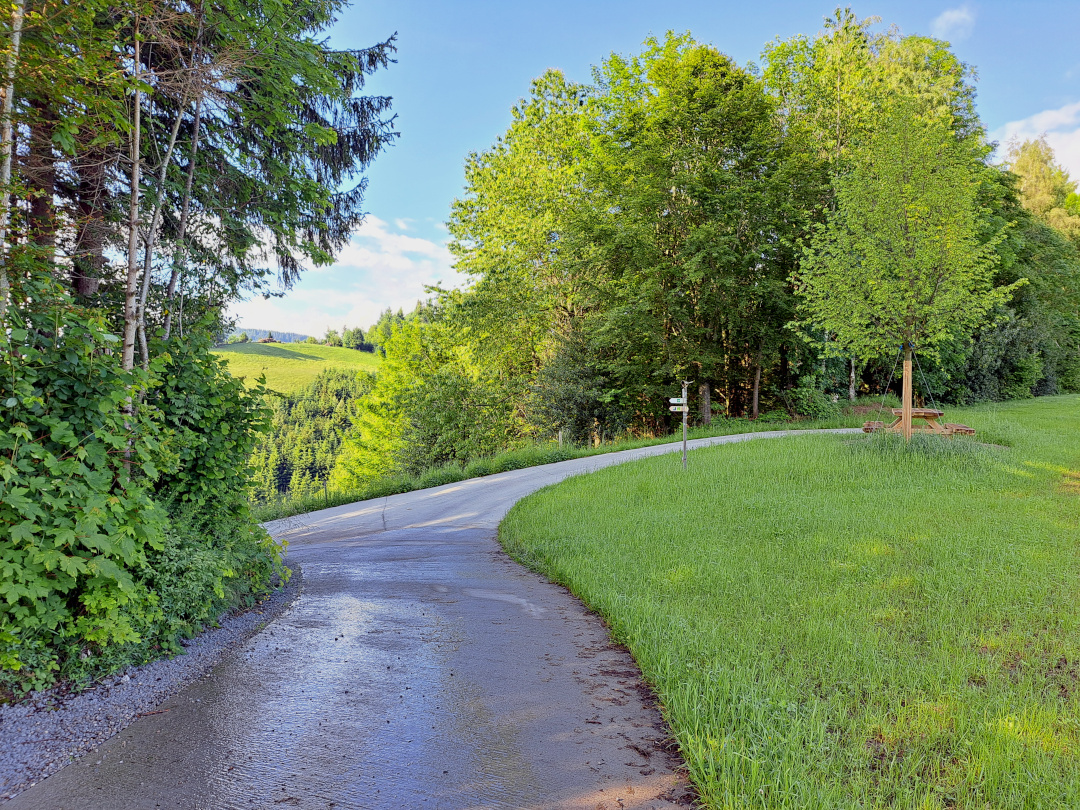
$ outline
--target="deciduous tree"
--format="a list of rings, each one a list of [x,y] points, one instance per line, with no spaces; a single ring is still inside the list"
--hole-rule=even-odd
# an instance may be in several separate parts
[[[1023,280],[993,288],[994,246],[1001,236],[984,243],[979,242],[976,203],[978,174],[973,170],[969,153],[940,118],[923,116],[913,104],[901,104],[888,111],[881,127],[852,156],[852,168],[834,180],[838,204],[815,234],[795,279],[811,320],[835,334],[837,348],[871,359],[903,347],[905,360],[905,436],[910,438],[910,380],[912,351],[930,351],[950,337],[973,330],[993,307],[1006,301]]]

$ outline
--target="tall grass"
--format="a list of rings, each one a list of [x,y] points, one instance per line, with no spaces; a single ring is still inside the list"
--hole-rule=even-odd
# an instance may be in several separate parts
[[[676,458],[659,457],[568,480],[518,503],[500,527],[500,539],[514,556],[569,587],[609,621],[614,637],[627,644],[657,691],[705,804],[714,808],[1080,808],[1080,397],[1068,396],[976,409],[951,409],[948,417],[978,428],[977,441],[918,437],[909,446],[891,436],[803,437],[720,447],[693,453],[686,474]]]

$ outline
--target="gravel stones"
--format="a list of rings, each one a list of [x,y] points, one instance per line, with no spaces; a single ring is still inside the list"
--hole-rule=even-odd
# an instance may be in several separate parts
[[[60,688],[33,693],[17,704],[0,706],[0,805],[99,745],[193,682],[206,676],[222,657],[245,642],[288,608],[302,590],[302,575],[298,567],[293,565],[293,574],[288,584],[247,611],[222,617],[219,626],[183,643],[186,654],[118,672],[78,694]]]

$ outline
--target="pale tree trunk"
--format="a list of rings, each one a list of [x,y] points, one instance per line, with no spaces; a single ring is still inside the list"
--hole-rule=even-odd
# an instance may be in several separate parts
[[[849,401],[855,402],[857,395],[857,391],[856,382],[857,378],[856,369],[856,360],[853,356],[850,361],[849,386]]]
[[[709,383],[701,383],[698,390],[699,398],[700,420],[702,425],[707,426],[711,424],[712,409],[711,404],[711,389]]]
[[[10,186],[13,149],[13,129],[12,125],[14,86],[14,79],[21,39],[24,8],[24,0],[14,0],[12,12],[12,41],[6,62],[5,82],[3,103],[0,109],[0,179],[0,324],[6,320],[10,287],[7,269],[7,234],[10,214],[11,194]]]
[[[195,83],[195,105],[191,151],[177,235],[177,248],[174,254],[173,265],[167,291],[166,313],[164,325],[164,339],[168,341],[171,331],[171,307],[179,277],[177,254],[183,254],[190,203],[193,178],[199,143],[203,90],[201,79],[196,72],[198,56],[204,29],[203,10],[200,6],[200,16],[189,66],[190,73],[178,107],[178,113],[158,178],[159,194],[147,243],[143,287],[140,299],[140,338],[144,359],[144,368],[148,363],[149,359],[146,347],[145,328],[145,309],[150,277],[153,247],[160,222],[167,169],[173,153],[187,100],[191,83]]]
[[[138,318],[138,240],[141,143],[141,92],[138,84],[141,55],[139,36],[139,20],[136,16],[134,43],[134,74],[136,80],[133,97],[133,124],[130,139],[131,172],[130,177],[130,196],[128,226],[128,265],[125,289],[124,326],[122,353],[122,365],[125,370],[134,369],[134,355]]]
[[[171,273],[166,296],[166,311],[164,323],[164,340],[168,341],[171,335],[173,302],[175,298],[177,286],[187,256],[186,241],[186,233],[189,217],[191,194],[199,144],[202,102],[202,92],[197,95],[194,115],[192,145],[177,234],[177,249],[174,254]]]
[[[910,441],[913,432],[912,427],[912,355],[910,343],[905,343],[904,350],[902,395],[902,432],[905,440]]]
[[[173,154],[182,119],[186,99],[182,98],[177,115],[157,177],[158,191],[148,232],[144,241],[144,263],[142,283],[138,303],[138,320],[137,329],[143,368],[149,370],[149,355],[146,334],[146,305],[151,281],[153,253],[163,208],[164,188],[168,167]]]

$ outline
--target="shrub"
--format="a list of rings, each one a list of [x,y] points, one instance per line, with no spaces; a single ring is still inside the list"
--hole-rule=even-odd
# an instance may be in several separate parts
[[[247,602],[269,588],[274,575],[287,576],[279,550],[252,520],[247,502],[247,457],[262,417],[257,392],[249,394],[209,353],[210,339],[195,333],[144,371],[125,371],[113,350],[119,342],[102,318],[77,306],[50,277],[17,277],[6,331],[0,334],[0,403],[5,417],[0,435],[0,693],[17,694],[51,685],[59,677],[82,681],[177,648],[177,640],[216,618],[224,608]]]

